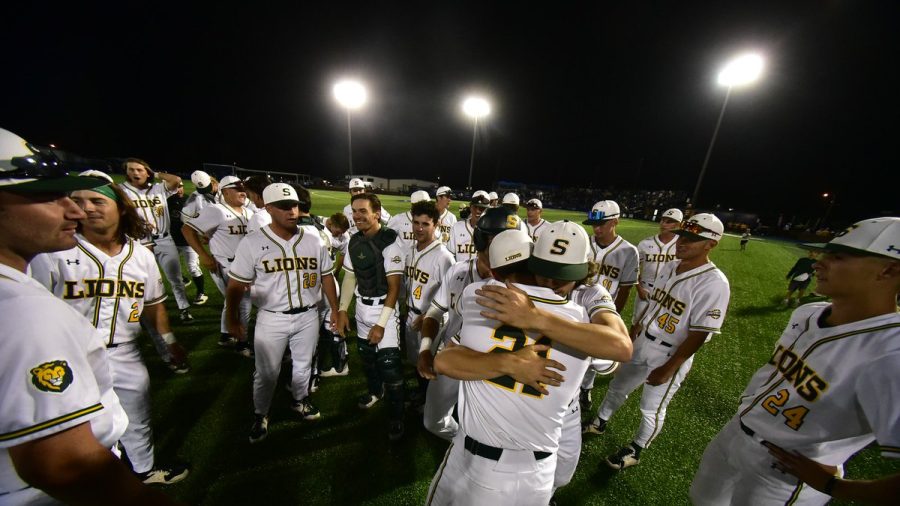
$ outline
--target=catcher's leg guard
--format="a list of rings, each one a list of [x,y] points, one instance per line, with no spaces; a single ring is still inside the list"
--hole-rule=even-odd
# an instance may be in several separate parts
[[[399,348],[385,348],[377,351],[377,361],[378,371],[384,382],[386,396],[389,407],[389,418],[392,420],[401,420],[403,415],[404,405],[404,380],[402,372],[401,355]]]
[[[325,324],[321,324],[319,331],[319,338],[316,350],[316,355],[314,359],[314,363],[319,372],[329,369],[326,366],[328,360],[332,355],[331,349],[333,341],[333,337],[332,333]],[[332,367],[336,366],[332,363]]]
[[[346,368],[349,356],[347,343],[345,339],[335,333],[332,333],[332,341],[330,349],[332,365],[336,371],[342,371]]]
[[[361,338],[357,338],[357,343],[358,351],[362,360],[367,380],[368,389],[370,394],[378,396],[382,396],[382,378],[377,364],[378,356],[377,346],[371,344],[366,340]]]

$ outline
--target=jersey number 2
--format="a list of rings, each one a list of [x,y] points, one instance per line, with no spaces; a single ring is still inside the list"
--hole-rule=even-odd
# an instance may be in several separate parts
[[[137,302],[136,302],[131,305],[131,309],[132,309],[129,315],[128,322],[138,322],[140,317],[139,310],[139,306]]]
[[[503,353],[514,352],[519,350],[526,346],[528,339],[522,329],[506,325],[503,325],[495,329],[491,338],[502,343],[495,345],[488,351],[494,353]],[[542,398],[544,395],[534,388],[517,382],[510,376],[501,376],[496,378],[485,380],[486,382],[507,390],[520,393],[531,397]],[[548,338],[541,335],[534,344],[543,344],[550,345],[552,341]],[[549,349],[548,351],[539,352],[539,356],[547,358]]]

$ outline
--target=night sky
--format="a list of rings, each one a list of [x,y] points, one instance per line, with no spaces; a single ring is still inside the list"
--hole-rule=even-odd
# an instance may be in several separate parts
[[[346,117],[331,98],[331,84],[340,76],[357,76],[368,83],[371,102],[353,118],[354,168],[357,173],[436,180],[460,189],[466,183],[472,135],[471,121],[461,115],[459,103],[467,91],[482,91],[493,99],[494,112],[479,129],[474,182],[480,188],[498,179],[569,186],[693,190],[726,91],[714,83],[719,68],[729,57],[750,48],[766,55],[767,67],[762,82],[732,94],[700,197],[701,206],[719,205],[763,214],[800,212],[813,217],[825,212],[824,191],[838,195],[832,214],[852,219],[897,212],[900,31],[900,1],[783,1],[771,2],[623,2],[619,3],[421,2],[408,4],[371,2],[356,7],[342,2],[272,6],[163,7],[158,2],[139,7],[18,6],[15,16],[5,16],[1,37],[7,50],[0,125],[34,142],[94,157],[142,156],[158,169],[190,172],[204,162],[233,163],[253,169],[299,172],[335,179],[347,174]]]

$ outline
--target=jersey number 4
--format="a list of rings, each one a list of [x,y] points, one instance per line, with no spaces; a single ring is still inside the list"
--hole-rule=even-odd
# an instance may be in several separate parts
[[[780,414],[785,417],[785,425],[796,431],[802,426],[805,417],[809,411],[807,407],[800,405],[782,409],[784,405],[788,402],[790,395],[788,389],[781,389],[776,393],[768,397],[762,401],[761,406],[773,416]]]
[[[505,353],[518,351],[529,344],[541,344],[550,345],[551,341],[548,337],[541,336],[533,343],[528,343],[529,338],[525,335],[524,331],[518,328],[506,325],[503,325],[495,329],[491,339],[501,342],[493,346],[489,351],[493,353]],[[510,391],[537,398],[541,398],[544,396],[535,388],[516,382],[511,376],[502,376],[484,381],[488,383]],[[547,358],[549,350],[537,353],[543,358]]]

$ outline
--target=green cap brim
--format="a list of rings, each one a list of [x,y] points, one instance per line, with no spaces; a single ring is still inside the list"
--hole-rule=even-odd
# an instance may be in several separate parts
[[[10,185],[0,185],[0,190],[13,192],[46,193],[55,192],[66,193],[79,190],[90,189],[110,184],[108,181],[94,177],[69,176],[39,179],[29,182]]]
[[[580,281],[586,278],[588,273],[588,263],[578,264],[563,264],[549,261],[533,256],[528,259],[528,263],[529,270],[534,274],[557,280],[570,281]]]

